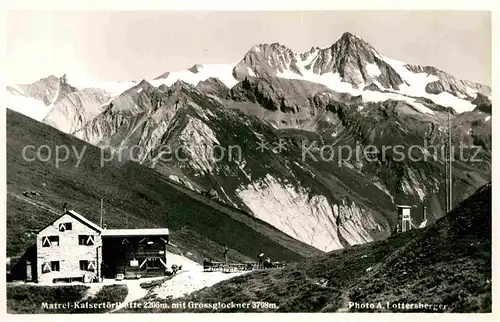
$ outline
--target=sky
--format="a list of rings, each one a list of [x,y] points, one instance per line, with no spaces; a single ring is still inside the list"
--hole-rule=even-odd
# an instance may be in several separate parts
[[[105,81],[151,79],[165,72],[186,69],[197,63],[237,63],[254,44],[279,42],[296,52],[308,51],[313,46],[326,47],[331,45],[346,31],[358,35],[377,49],[382,55],[412,64],[432,65],[459,78],[491,85],[491,17],[489,12],[481,11],[269,11],[212,12],[136,11],[30,11],[30,12],[7,12],[7,79],[9,83],[30,83],[52,74],[58,76],[64,74],[88,80]]]

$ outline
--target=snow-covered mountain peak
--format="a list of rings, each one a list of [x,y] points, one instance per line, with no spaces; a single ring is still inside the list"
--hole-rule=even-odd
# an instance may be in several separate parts
[[[178,80],[181,80],[194,86],[196,86],[200,81],[204,81],[211,77],[219,78],[226,86],[230,88],[236,84],[237,80],[233,77],[232,72],[235,64],[197,64],[188,69],[179,71],[169,72],[162,74],[149,82],[155,86],[165,85],[169,86],[173,84]]]
[[[179,81],[195,86],[211,78],[220,80],[229,90],[239,82],[249,77],[269,79],[273,78],[292,79],[321,84],[336,92],[362,97],[363,102],[377,102],[391,100],[405,101],[419,111],[430,114],[434,113],[424,104],[415,102],[426,99],[443,106],[449,106],[459,113],[472,110],[478,105],[474,103],[479,94],[491,98],[491,88],[480,84],[458,79],[432,66],[419,66],[388,58],[380,53],[371,45],[360,37],[349,32],[345,33],[328,47],[312,46],[308,51],[297,53],[279,42],[253,45],[237,63],[227,64],[196,64],[185,70],[165,72],[149,82],[153,87],[170,86]],[[97,89],[106,93],[113,98],[138,84],[138,82],[102,81],[83,78],[78,75],[66,74],[64,78],[52,75],[31,84],[7,86],[10,107],[41,120],[56,102],[69,93],[87,88]],[[227,90],[212,82],[202,85],[203,91],[223,90],[227,95]],[[100,104],[100,98],[94,104]]]
[[[261,44],[253,46],[244,56],[242,60],[235,66],[233,74],[236,79],[241,80],[248,76],[253,77],[276,77],[280,73],[290,71],[294,73],[301,74],[300,70],[297,65],[299,58],[297,54],[287,47],[276,42],[271,44]]]
[[[352,46],[360,48],[365,47],[372,49],[374,49],[373,47],[362,38],[349,32],[344,32],[342,35],[332,46]]]

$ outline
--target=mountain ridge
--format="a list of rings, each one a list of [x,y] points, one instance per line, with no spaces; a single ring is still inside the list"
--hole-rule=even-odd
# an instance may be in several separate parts
[[[356,102],[363,110],[337,100],[336,94],[326,95],[323,87],[309,101],[307,92],[299,92],[295,98],[280,99],[278,87],[268,88],[267,80],[254,78],[241,82],[241,87],[229,89],[216,80],[196,87],[178,80],[170,87],[162,85],[159,89],[149,85],[139,93],[140,88],[132,88],[111,103],[107,109],[89,125],[74,135],[103,148],[109,148],[123,155],[129,155],[132,147],[141,146],[134,159],[168,176],[184,182],[193,190],[201,192],[213,188],[226,203],[248,211],[304,242],[311,243],[322,250],[371,241],[389,233],[395,219],[392,207],[394,203],[409,202],[427,205],[430,213],[440,218],[443,183],[442,173],[444,165],[438,160],[423,162],[392,162],[390,158],[376,163],[350,160],[341,166],[334,160],[327,161],[301,160],[301,143],[306,142],[299,131],[305,124],[301,118],[276,120],[276,115],[307,115],[313,112],[317,115],[305,122],[315,126],[306,131],[325,144],[349,146],[355,149],[358,141],[379,146],[404,142],[422,144],[430,121],[437,127],[445,121],[446,111],[435,109],[441,120],[432,120],[436,116],[419,113],[403,102],[366,103]],[[474,187],[483,183],[487,175],[479,171],[470,180],[467,173],[471,171],[465,163],[456,161],[456,198],[460,198]],[[232,146],[243,147],[241,160],[216,160],[211,153],[215,148],[227,149]],[[290,146],[278,154],[271,150],[258,152],[258,142],[262,139],[274,144],[283,140]],[[477,111],[460,119],[456,131],[465,122],[486,122],[487,114]],[[283,89],[290,90],[290,81],[302,86],[301,81],[277,78],[270,82],[285,83]],[[276,127],[275,121],[296,123],[302,127]],[[373,196],[375,191],[380,192],[380,204],[372,203],[367,191]],[[248,111],[251,104],[266,113],[262,117]],[[434,140],[441,143],[445,134],[434,130]],[[176,160],[172,151],[177,151],[185,161]],[[165,148],[169,153],[166,161],[162,153]],[[354,182],[353,178],[364,183],[364,187]],[[477,134],[460,132],[467,137]],[[135,108],[138,104],[144,108],[140,111]],[[274,200],[269,199],[267,195],[275,195]],[[307,108],[305,102],[314,102]],[[314,154],[317,158],[320,151],[315,150]],[[112,112],[118,108],[120,113]]]
[[[301,241],[325,251],[373,241],[388,237],[394,229],[396,219],[395,204],[416,205],[415,222],[421,222],[422,207],[427,207],[431,223],[444,215],[444,161],[438,157],[422,159],[432,154],[423,144],[429,142],[439,147],[445,145],[448,114],[452,117],[453,143],[464,142],[481,146],[482,161],[476,163],[460,160],[454,162],[454,202],[461,201],[491,177],[491,101],[485,88],[462,82],[435,68],[413,66],[387,58],[359,37],[346,33],[330,46],[323,48],[314,47],[301,55],[278,43],[253,46],[238,64],[193,65],[189,70],[168,73],[165,77],[135,82],[117,95],[104,90],[82,97],[83,89],[66,95],[45,122],[121,157],[147,166],[199,193],[214,189],[222,202],[247,212]],[[342,147],[354,150],[370,146],[378,148],[375,158],[352,158],[341,160],[333,153],[325,158],[323,153]],[[421,159],[397,161],[395,153],[383,154],[386,145],[407,147],[418,146],[410,153]],[[228,158],[231,147],[242,153],[235,159]],[[223,159],[214,158],[216,150],[226,153]],[[304,159],[304,146],[309,151]]]
[[[400,99],[410,101],[412,96],[426,97],[438,104],[452,105],[458,112],[471,111],[474,107],[473,101],[478,93],[491,98],[491,87],[473,82],[459,79],[435,67],[403,63],[383,56],[371,45],[358,36],[346,32],[330,46],[322,48],[313,46],[311,50],[300,53],[296,53],[289,48],[277,42],[270,44],[260,44],[252,46],[236,64],[196,64],[184,71],[168,71],[148,81],[157,87],[163,84],[169,86],[177,80],[184,80],[195,86],[211,77],[219,78],[230,89],[246,77],[277,77],[307,80],[325,85],[331,89],[356,96],[362,94],[364,101],[378,101],[390,99],[385,95],[380,94],[385,90],[389,90]],[[99,88],[115,97],[127,89],[136,85],[136,82],[97,83],[93,85],[86,82],[76,81],[76,86],[72,89]],[[30,85],[8,85],[7,92],[10,99],[9,107],[30,114],[20,107],[22,103],[15,99],[21,93],[16,88],[25,88]],[[31,98],[36,99],[31,104],[44,99],[42,94],[36,93]],[[37,119],[43,119],[49,111],[41,111],[42,117],[38,116]],[[45,78],[32,84],[36,88]],[[53,80],[58,77],[50,76],[45,79]],[[23,105],[30,104],[24,101]],[[422,87],[420,82],[425,82]]]

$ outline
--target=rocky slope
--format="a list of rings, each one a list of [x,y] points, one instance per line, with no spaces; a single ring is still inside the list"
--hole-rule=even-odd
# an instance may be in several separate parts
[[[470,197],[459,204],[445,217],[419,235],[412,241],[387,258],[372,272],[360,280],[356,288],[350,289],[349,300],[363,302],[397,302],[401,301],[439,303],[446,305],[445,312],[491,312],[491,285],[492,271],[491,266],[492,220],[491,211],[492,193],[491,182],[479,189]],[[380,289],[390,290],[389,294],[383,294]]]
[[[254,77],[270,80],[275,78],[307,81],[314,84],[307,87],[317,88],[319,83],[337,93],[343,93],[350,97],[359,97],[364,102],[382,102],[390,99],[404,101],[421,112],[432,114],[433,110],[420,103],[423,100],[444,106],[450,106],[458,113],[473,110],[478,104],[477,99],[478,95],[491,99],[491,87],[456,78],[432,66],[422,66],[409,64],[385,57],[360,37],[347,32],[329,47],[324,48],[312,47],[308,52],[296,53],[279,43],[255,45],[236,64],[197,64],[186,70],[164,73],[149,82],[156,87],[163,85],[172,86],[178,79],[194,86],[211,78],[216,78],[228,88],[234,87],[239,81]],[[28,85],[13,85],[7,87],[9,101],[8,107],[42,120],[47,114],[56,94],[58,78],[53,76]],[[138,84],[135,82],[121,82],[93,83],[71,79],[70,83],[77,86],[72,88],[69,92],[85,88],[99,88],[113,97]],[[61,128],[73,130],[78,127],[78,118],[69,118],[69,125]],[[302,94],[298,91],[291,89],[293,95]],[[50,122],[51,126],[61,122]],[[92,101],[90,105],[101,104]],[[65,97],[63,92],[60,97]],[[69,109],[74,110],[70,105]]]
[[[239,63],[223,65],[196,65],[185,71],[163,73],[154,80],[131,83],[117,96],[88,91],[74,92],[59,100],[44,121],[115,154],[118,159],[135,161],[151,168],[199,193],[213,188],[222,202],[249,212],[301,241],[326,251],[388,237],[395,225],[395,204],[414,204],[413,217],[416,225],[422,220],[422,207],[427,207],[430,222],[444,215],[444,159],[441,151],[446,139],[448,113],[452,119],[453,144],[465,143],[481,146],[478,162],[469,160],[476,151],[470,148],[465,151],[466,160],[456,160],[454,164],[454,204],[490,180],[491,162],[491,90],[487,86],[459,80],[435,68],[412,65],[387,58],[359,37],[346,33],[328,48],[313,48],[307,52],[298,54],[278,43],[253,46]],[[459,150],[453,153],[459,159]]]
[[[285,46],[278,44],[254,46],[249,51],[233,70],[233,75],[241,81],[247,77],[260,77],[265,78],[276,77],[305,80],[325,85],[335,91],[348,93],[354,96],[361,95],[365,102],[376,102],[394,98],[412,103],[415,97],[421,97],[429,99],[435,103],[446,106],[450,106],[456,111],[461,112],[473,110],[474,106],[471,102],[479,93],[491,97],[491,88],[483,85],[457,79],[450,75],[435,68],[412,65],[385,57],[369,44],[359,37],[345,32],[340,39],[331,46],[326,48],[313,47],[310,51],[302,53],[295,53]]]
[[[174,300],[178,301],[212,303],[248,302],[259,301],[275,304],[267,307],[237,308],[221,308],[219,312],[376,312],[410,313],[421,312],[433,313],[452,312],[457,313],[492,312],[492,279],[491,256],[492,229],[491,224],[491,204],[492,196],[491,183],[479,188],[470,198],[461,203],[448,214],[426,229],[412,231],[394,236],[386,240],[330,253],[296,263],[283,268],[259,271],[231,279]],[[197,308],[187,308],[179,311],[188,312],[208,312],[209,310]],[[173,310],[159,308],[154,312],[173,312]],[[159,300],[151,295],[147,300]],[[374,305],[368,308],[366,304]]]
[[[52,75],[30,84],[7,85],[6,89],[7,99],[7,107],[37,120],[42,121],[67,133],[72,133],[78,129],[83,125],[102,112],[101,106],[109,102],[111,98],[115,97],[128,88],[137,84],[133,82],[92,82],[76,79],[78,78],[69,78],[65,75],[58,77]]]
[[[93,222],[99,222],[100,202],[104,198],[104,223],[110,228],[148,228],[169,227],[172,244],[168,250],[183,254],[200,264],[206,256],[222,261],[225,245],[229,246],[229,255],[232,262],[241,262],[253,260],[263,251],[276,260],[294,261],[303,257],[322,253],[317,249],[293,239],[277,229],[245,212],[211,200],[179,185],[151,169],[132,162],[121,162],[110,160],[101,165],[101,152],[98,148],[76,138],[13,111],[7,109],[7,166],[9,170],[7,178],[7,257],[22,256],[36,242],[36,233],[59,217],[65,203]],[[61,145],[79,153],[69,153],[66,159],[57,163],[53,155],[44,161],[36,160],[34,151],[30,151],[23,157],[24,147],[30,145],[37,146],[48,145],[53,151]],[[36,191],[36,195],[27,197],[22,194],[26,191]],[[41,157],[47,157],[42,148]]]
[[[271,224],[292,236],[324,250],[343,247],[348,244],[363,243],[389,231],[389,223],[377,210],[371,211],[364,206],[365,201],[356,202],[348,196],[334,196],[328,181],[335,180],[333,176],[324,183],[316,183],[310,174],[307,164],[300,161],[300,147],[294,146],[280,153],[270,150],[258,151],[259,139],[268,140],[270,145],[280,141],[273,127],[257,119],[248,116],[235,109],[227,109],[217,97],[209,98],[192,86],[179,82],[168,88],[156,89],[144,81],[141,88],[133,88],[111,102],[110,107],[80,131],[74,134],[99,146],[119,151],[120,158],[130,158],[148,165],[170,177],[185,180],[196,190],[202,191],[214,187],[223,201],[233,206],[250,211],[257,217]],[[381,193],[387,200],[386,209],[390,209],[388,195]],[[139,99],[142,110],[135,110]],[[132,151],[134,145],[142,148]]]
[[[56,103],[52,107],[42,121],[47,124],[52,126],[66,133],[72,133],[77,130],[97,116],[102,112],[102,106],[110,101],[111,95],[108,93],[99,89],[90,88],[79,91],[75,91],[67,95]]]
[[[383,145],[422,145],[426,137],[431,136],[432,142],[441,146],[444,139],[443,127],[446,114],[439,105],[423,102],[436,111],[433,116],[417,111],[404,102],[362,103],[351,97],[349,103],[343,103],[338,99],[345,96],[331,92],[317,84],[320,94],[307,101],[307,96],[316,91],[309,86],[301,87],[301,81],[278,80],[272,81],[255,78],[253,84],[247,79],[229,91],[224,85],[214,81],[207,81],[196,87],[179,81],[169,87],[165,86],[155,87],[145,81],[127,91],[111,102],[106,110],[74,135],[101,147],[115,151],[120,158],[140,162],[176,180],[185,182],[193,190],[202,192],[211,188],[216,189],[221,199],[228,204],[251,212],[258,218],[267,222],[295,238],[323,250],[330,250],[367,242],[388,236],[395,223],[394,203],[407,203],[428,207],[432,220],[443,215],[442,205],[444,164],[442,160],[395,160],[394,153],[383,156],[379,153],[368,160],[364,157],[342,160],[328,152],[341,146],[354,150],[370,145],[375,146],[382,150]],[[456,201],[461,199],[488,179],[488,169],[479,171],[458,160],[455,166]],[[313,131],[291,128],[276,130],[274,112],[279,113],[295,124],[314,123]],[[291,88],[302,90],[301,95],[285,95],[279,101],[280,89]],[[249,104],[271,113],[260,117],[247,111]],[[416,209],[414,217],[416,224],[421,219],[421,210]],[[420,147],[414,153],[421,158],[427,151]],[[261,148],[262,143],[268,144],[267,148]]]
[[[6,87],[7,101],[7,107],[11,108],[38,120],[43,119],[48,112],[52,109],[54,105],[70,93],[77,91],[77,89],[68,83],[65,75],[59,78],[52,75],[30,84],[25,84],[11,85]]]

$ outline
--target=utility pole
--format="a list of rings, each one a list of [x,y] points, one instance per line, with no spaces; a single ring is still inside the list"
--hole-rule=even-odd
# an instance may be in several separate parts
[[[445,167],[445,213],[446,215],[449,211],[449,205],[448,182],[448,149],[447,151],[448,146],[446,140],[444,143],[444,154],[442,155],[444,159]]]
[[[100,226],[102,229],[103,225],[103,199],[101,198],[100,214]]]
[[[452,149],[452,144],[451,129],[451,125],[450,114],[451,106],[449,111],[448,109],[448,133],[449,153],[449,210],[447,211],[451,211],[453,207],[452,191],[453,187],[452,182],[452,156],[453,158]]]

